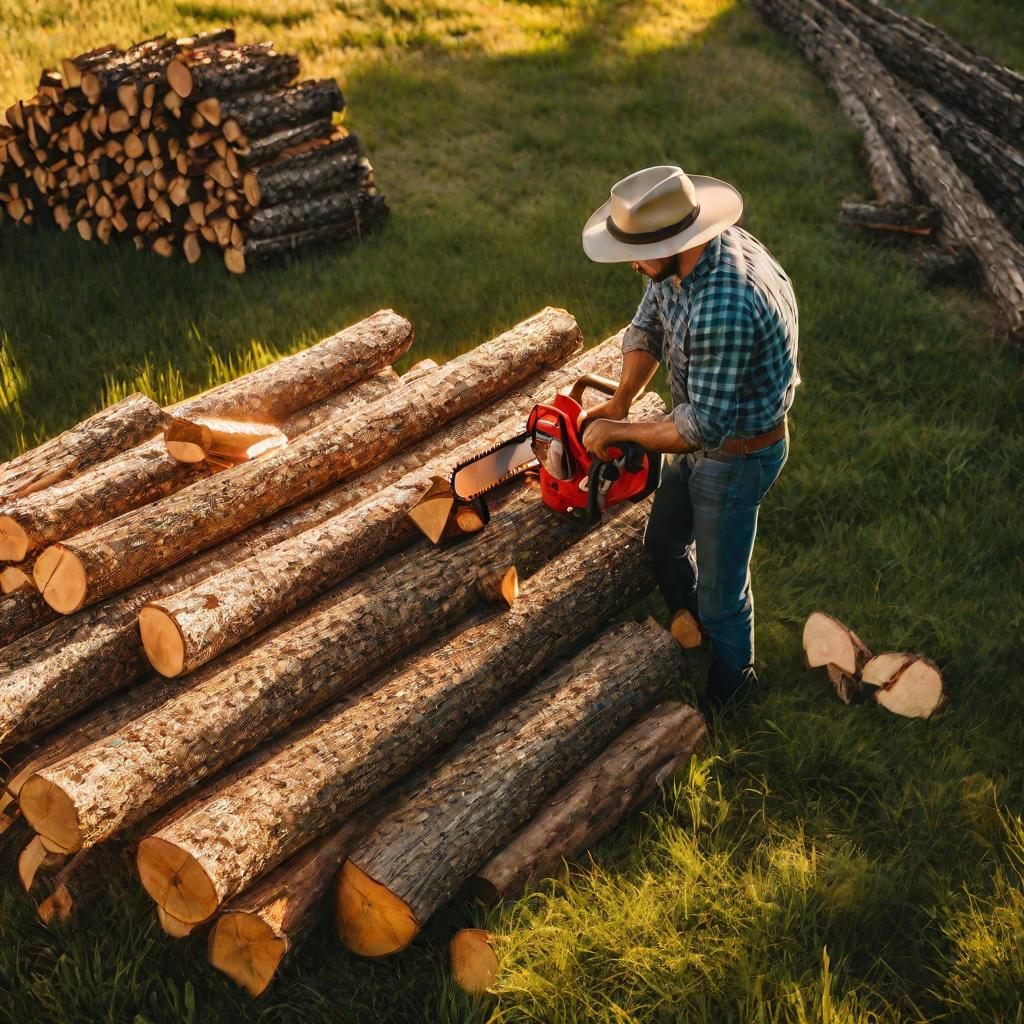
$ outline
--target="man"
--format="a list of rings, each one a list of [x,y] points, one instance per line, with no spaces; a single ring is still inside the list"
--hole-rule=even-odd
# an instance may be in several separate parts
[[[753,603],[749,569],[760,505],[789,455],[786,418],[797,384],[798,321],[795,297],[789,279],[761,243],[736,225],[742,212],[742,198],[730,185],[709,177],[688,176],[677,166],[656,166],[635,173],[613,186],[610,200],[593,214],[583,231],[584,251],[596,263],[628,262],[649,279],[640,307],[624,335],[621,379],[614,397],[585,413],[584,445],[599,458],[615,442],[636,441],[649,450],[674,455],[655,496],[644,541],[670,614],[673,632],[687,645],[696,646],[705,632],[714,647],[706,694],[712,706],[722,706],[755,684]],[[660,362],[665,364],[670,384],[673,412],[659,422],[626,423],[630,405],[655,374]]]

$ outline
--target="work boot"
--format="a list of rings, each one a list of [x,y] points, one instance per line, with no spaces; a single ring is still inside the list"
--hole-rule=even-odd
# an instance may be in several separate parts
[[[757,682],[757,676],[753,665],[737,670],[714,657],[709,670],[706,700],[710,710],[719,711],[730,705],[737,704],[749,696]]]

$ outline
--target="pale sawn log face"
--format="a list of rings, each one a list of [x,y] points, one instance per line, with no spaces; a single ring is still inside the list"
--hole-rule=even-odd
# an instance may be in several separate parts
[[[397,451],[432,432],[458,414],[483,405],[511,383],[523,380],[543,367],[563,362],[579,344],[580,330],[568,312],[548,308],[504,334],[401,388],[395,396],[356,412],[347,423],[314,430],[286,448],[218,474],[196,486],[66,541],[59,550],[71,553],[83,569],[87,583],[83,603],[94,602],[221,540],[281,509],[355,473],[380,464]]]
[[[606,631],[562,668],[538,683],[514,704],[501,710],[453,759],[440,766],[425,783],[358,843],[348,859],[408,906],[420,927],[436,909],[453,896],[493,849],[507,840],[538,811],[545,798],[583,766],[684,673],[682,650],[667,631],[647,624],[626,623]]]
[[[280,755],[256,761],[244,778],[155,835],[187,853],[202,867],[222,902],[275,866],[337,818],[353,812],[455,737],[469,722],[487,712],[612,615],[625,609],[653,586],[644,563],[642,536],[648,507],[645,503],[612,509],[602,524],[535,575],[511,610],[490,614],[480,623],[408,661],[382,682],[371,683],[303,728]],[[281,800],[268,798],[270,777],[295,780]]]
[[[474,874],[474,891],[492,901],[517,898],[534,882],[557,875],[564,862],[571,862],[629,815],[650,800],[660,784],[662,769],[671,764],[673,775],[694,752],[706,730],[703,716],[691,707],[672,701],[664,702],[626,730],[581,771],[546,800],[536,815]]]

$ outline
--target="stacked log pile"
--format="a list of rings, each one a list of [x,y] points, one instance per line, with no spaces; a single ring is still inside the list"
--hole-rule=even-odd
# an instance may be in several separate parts
[[[0,833],[18,852],[18,874],[46,922],[68,922],[95,874],[100,843],[137,843],[138,874],[169,937],[208,933],[210,962],[255,995],[268,986],[286,953],[307,935],[335,892],[339,932],[352,950],[376,956],[402,948],[432,912],[499,856],[517,881],[494,885],[506,897],[552,873],[643,801],[692,754],[704,728],[696,711],[670,702],[645,717],[684,673],[681,647],[653,621],[606,627],[652,588],[641,545],[647,504],[617,506],[589,533],[547,508],[527,476],[495,493],[490,522],[460,516],[456,542],[435,544],[409,515],[426,492],[460,462],[520,433],[530,407],[588,375],[614,376],[620,363],[620,335],[583,352],[579,328],[567,312],[549,308],[443,366],[426,360],[400,377],[389,366],[409,349],[413,327],[395,312],[382,311],[311,348],[166,410],[135,395],[0,469],[5,495],[0,541],[12,567],[33,582],[0,599],[0,618],[26,595],[38,618],[5,625],[0,658],[0,752],[8,771],[0,801]],[[548,842],[547,860],[521,838],[532,828],[548,835],[564,820],[563,843]],[[647,394],[634,407],[638,417],[664,416],[662,400]],[[163,467],[144,488],[134,482],[146,458]]]
[[[930,276],[962,275],[965,267],[974,270],[997,306],[1001,330],[1018,341],[1024,341],[1024,154],[1024,77],[963,45],[926,22],[891,10],[874,0],[756,0],[761,13],[789,35],[826,78],[845,112],[863,133],[867,163],[877,202],[845,201],[840,220],[851,225],[934,238],[941,249],[925,253],[920,262]]]
[[[116,236],[132,237],[136,246],[166,257],[179,252],[194,263],[207,248],[220,251],[227,269],[240,274],[256,260],[317,243],[358,237],[388,211],[356,136],[334,121],[345,103],[335,80],[295,80],[300,68],[297,56],[279,52],[269,43],[238,43],[231,28],[183,38],[160,36],[120,49],[110,44],[62,61],[62,69],[43,71],[35,96],[8,106],[0,133],[0,211],[19,225],[49,224],[107,244]]]

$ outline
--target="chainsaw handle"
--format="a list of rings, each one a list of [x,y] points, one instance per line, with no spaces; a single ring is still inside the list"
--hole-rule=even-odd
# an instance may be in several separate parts
[[[569,392],[569,397],[579,405],[582,404],[583,393],[589,387],[604,393],[610,397],[614,395],[618,387],[618,382],[606,377],[594,374],[585,374],[580,376]]]

